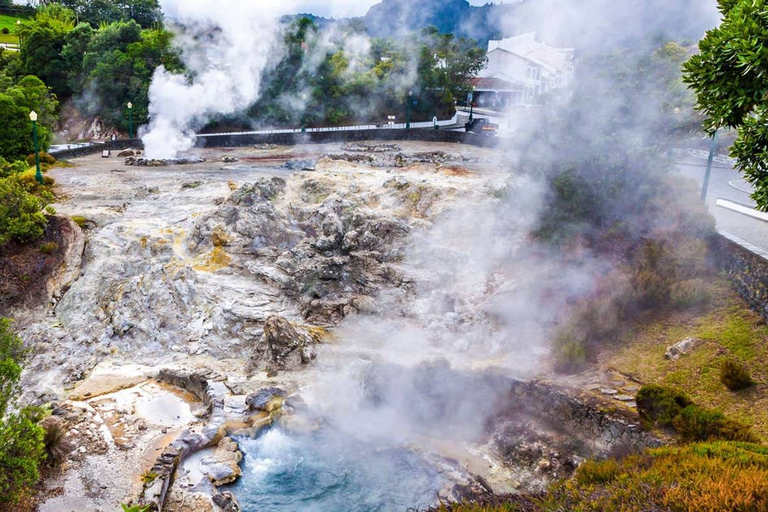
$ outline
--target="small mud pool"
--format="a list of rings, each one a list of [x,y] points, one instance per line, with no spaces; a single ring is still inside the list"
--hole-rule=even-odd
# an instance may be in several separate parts
[[[256,439],[240,440],[240,447],[244,454],[243,477],[229,489],[234,492],[244,512],[285,512],[390,511],[403,511],[426,506],[436,502],[438,493],[447,483],[446,478],[414,452],[403,448],[383,448],[352,439],[348,436],[332,435],[323,431],[308,433],[291,433],[277,427],[266,431]]]

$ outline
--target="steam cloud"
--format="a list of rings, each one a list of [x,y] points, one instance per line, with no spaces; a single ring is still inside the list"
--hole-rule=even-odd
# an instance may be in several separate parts
[[[472,378],[474,370],[501,367],[505,376],[524,376],[536,371],[536,360],[545,352],[547,337],[560,312],[575,298],[585,296],[594,288],[595,276],[606,275],[612,264],[586,255],[572,260],[531,243],[529,234],[542,214],[546,191],[544,179],[524,176],[511,184],[505,197],[484,205],[459,205],[415,238],[405,260],[424,278],[403,312],[401,298],[381,296],[380,309],[390,314],[349,320],[339,331],[339,343],[326,349],[319,359],[313,387],[304,393],[311,410],[333,421],[344,431],[392,439],[396,432],[408,439],[408,432],[452,426],[463,440],[479,432],[504,388],[492,380]],[[233,0],[224,7],[214,0],[162,0],[162,6],[169,18],[178,22],[176,42],[192,78],[158,69],[150,89],[150,123],[143,137],[149,157],[171,157],[193,146],[193,131],[217,115],[242,111],[259,98],[261,80],[279,48],[279,16],[306,10],[306,2]],[[678,3],[593,0],[585,1],[547,0],[540,2],[524,2],[509,23],[509,35],[537,29],[548,43],[575,46],[580,53],[607,52],[633,41],[663,41],[666,34],[696,39],[718,20],[713,1],[685,0]],[[553,128],[580,132],[586,142],[603,137],[599,123]],[[600,116],[611,120],[623,102],[605,96]],[[293,109],[304,109],[304,97],[283,98]],[[529,151],[558,151],[557,145],[530,145]],[[317,47],[324,52],[333,36],[322,35]],[[355,40],[353,45],[361,55],[368,49],[364,40]],[[528,160],[558,160],[551,155],[528,155]],[[650,106],[641,118],[644,122],[658,115]],[[623,94],[619,87],[604,87],[607,93]],[[649,124],[627,128],[638,133],[648,128]],[[622,134],[626,141],[635,138],[626,129]],[[316,65],[310,55],[304,65]],[[353,2],[334,2],[342,7]]]
[[[216,116],[235,113],[253,104],[259,97],[263,74],[270,64],[276,60],[282,50],[279,44],[279,18],[286,14],[300,12],[308,7],[308,2],[300,0],[230,0],[223,2],[215,0],[161,0],[161,6],[176,35],[174,42],[188,71],[186,75],[173,74],[161,66],[156,71],[149,90],[149,124],[140,131],[149,158],[172,158],[194,146],[194,132]],[[325,2],[326,8],[334,12],[348,12],[355,3],[349,0]]]

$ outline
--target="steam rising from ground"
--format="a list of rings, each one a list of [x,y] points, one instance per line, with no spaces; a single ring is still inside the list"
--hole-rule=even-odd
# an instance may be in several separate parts
[[[156,71],[149,90],[149,124],[140,131],[149,158],[172,158],[194,146],[195,131],[218,116],[237,113],[251,106],[260,97],[263,74],[270,66],[279,62],[285,49],[280,40],[281,33],[279,20],[283,15],[302,12],[310,7],[310,2],[299,0],[228,0],[224,2],[216,0],[161,0],[161,5],[170,27],[175,33],[174,43],[187,70],[186,74],[175,74],[160,66]],[[304,66],[311,68],[319,66],[337,35],[332,30],[321,35],[317,45],[317,56],[307,55]],[[357,36],[342,42],[354,68],[356,55],[368,54],[369,45],[368,38]],[[356,3],[350,0],[337,0],[323,3],[323,7],[330,12],[346,13]],[[303,111],[307,102],[307,94],[300,94],[293,98],[280,98],[297,111]]]
[[[165,0],[160,3],[168,18],[176,23],[174,44],[181,50],[181,57],[191,77],[171,73],[162,66],[156,70],[149,92],[150,104],[149,110],[150,122],[142,135],[148,156],[152,158],[172,158],[194,146],[194,131],[215,115],[235,112],[246,107],[258,98],[261,76],[267,64],[270,50],[275,47],[276,31],[275,14],[270,7],[271,2],[253,2],[246,0],[231,0],[224,3],[214,0]]]

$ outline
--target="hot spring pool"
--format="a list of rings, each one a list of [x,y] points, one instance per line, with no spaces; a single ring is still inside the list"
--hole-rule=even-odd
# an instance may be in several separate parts
[[[444,487],[446,480],[431,466],[410,450],[395,448],[382,448],[323,431],[303,434],[291,433],[277,427],[266,431],[256,439],[239,440],[244,456],[242,478],[229,488],[236,496],[244,512],[272,512],[405,511],[410,508],[421,508],[436,502],[438,491]]]

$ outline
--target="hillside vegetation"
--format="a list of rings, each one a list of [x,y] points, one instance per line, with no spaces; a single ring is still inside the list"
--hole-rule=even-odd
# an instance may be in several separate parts
[[[768,328],[761,317],[749,309],[723,279],[716,279],[710,287],[712,299],[708,305],[694,310],[674,310],[649,321],[637,322],[625,341],[613,350],[607,350],[602,357],[601,365],[615,370],[645,384],[661,384],[682,390],[696,403],[706,407],[718,409],[735,419],[752,425],[754,434],[768,440],[768,395],[765,391],[768,380]],[[747,369],[756,384],[739,391],[731,391],[721,381],[721,368],[727,361],[737,361]],[[694,350],[676,360],[666,360],[664,355],[668,347],[688,337],[693,337],[696,343]]]
[[[19,18],[3,14],[0,14],[0,43],[7,43],[18,44],[18,38],[15,33],[16,27],[16,23]],[[7,29],[9,33],[5,34],[3,29]]]
[[[585,463],[578,469],[574,478],[554,485],[545,496],[508,498],[508,502],[488,505],[478,504],[447,506],[436,509],[442,512],[510,512],[551,511],[612,512],[636,510],[661,510],[675,512],[765,511],[768,506],[768,448],[752,444],[728,442],[694,444],[682,447],[666,447],[618,460]]]

